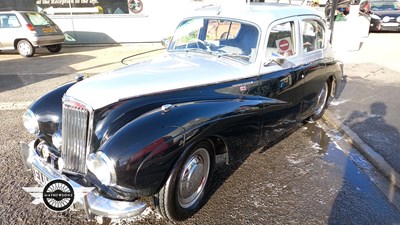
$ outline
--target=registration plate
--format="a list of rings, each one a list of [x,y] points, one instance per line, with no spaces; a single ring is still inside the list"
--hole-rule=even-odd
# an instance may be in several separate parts
[[[46,28],[42,28],[42,31],[46,33],[54,33],[55,31],[56,30],[52,27],[44,27]]]
[[[46,184],[50,182],[50,180],[47,176],[34,166],[32,168],[34,178],[41,186],[45,186]]]
[[[396,27],[400,26],[399,25],[398,23],[382,23],[382,26]]]

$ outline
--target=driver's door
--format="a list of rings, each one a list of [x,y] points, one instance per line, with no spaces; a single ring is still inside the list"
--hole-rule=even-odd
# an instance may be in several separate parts
[[[304,80],[304,66],[302,60],[302,51],[299,45],[300,43],[298,30],[298,25],[296,18],[290,19],[278,21],[270,25],[266,38],[264,62],[260,69],[260,86],[259,93],[265,99],[264,107],[265,113],[263,119],[263,129],[264,137],[274,138],[282,134],[288,128],[292,126],[299,121],[299,116],[301,111],[304,92],[303,88]]]

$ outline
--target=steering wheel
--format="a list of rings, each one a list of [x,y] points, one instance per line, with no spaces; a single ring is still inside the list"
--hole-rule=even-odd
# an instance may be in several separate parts
[[[194,39],[190,39],[187,43],[185,47],[185,49],[187,49],[190,43],[196,43],[197,47],[198,48],[209,51],[211,51],[207,43],[204,41],[197,38],[192,38]]]

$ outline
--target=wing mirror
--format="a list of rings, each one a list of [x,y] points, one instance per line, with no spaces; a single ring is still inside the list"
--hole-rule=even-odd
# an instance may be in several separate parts
[[[163,47],[167,48],[168,47],[170,43],[171,37],[166,37],[168,38],[162,38],[161,43]]]

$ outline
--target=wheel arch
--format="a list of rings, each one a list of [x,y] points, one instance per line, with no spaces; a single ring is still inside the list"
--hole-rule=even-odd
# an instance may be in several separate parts
[[[206,139],[210,142],[214,149],[216,159],[216,163],[223,162],[227,164],[229,163],[229,157],[228,155],[229,153],[226,141],[221,137],[216,135],[215,136],[211,136]]]
[[[17,48],[18,43],[22,40],[26,40],[26,41],[30,42],[28,39],[24,38],[18,38],[14,40],[14,45],[13,43],[15,51]]]
[[[328,82],[328,96],[331,98],[335,98],[336,96],[337,85],[337,81],[334,75],[330,75],[327,80]]]

